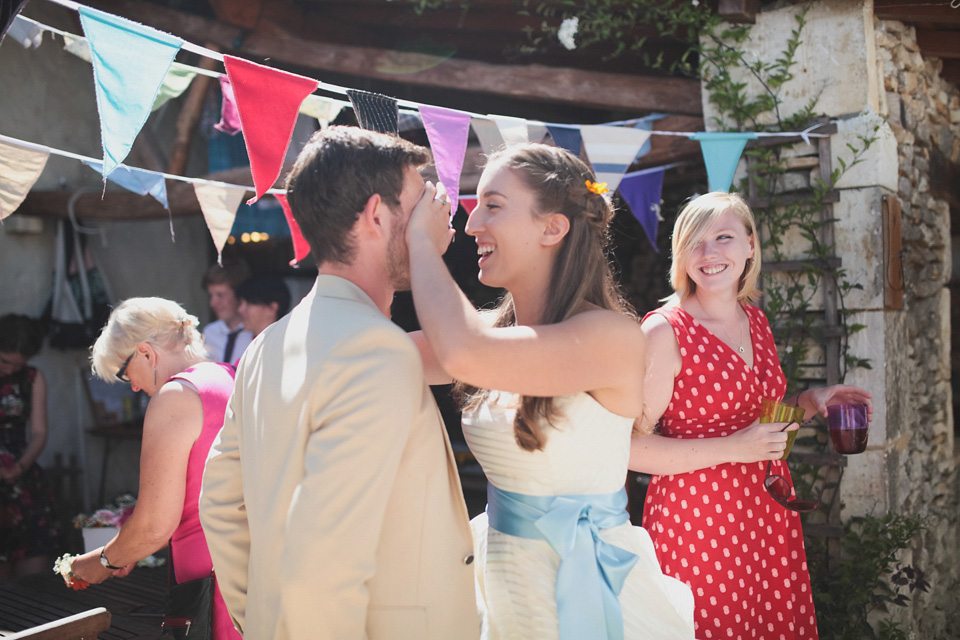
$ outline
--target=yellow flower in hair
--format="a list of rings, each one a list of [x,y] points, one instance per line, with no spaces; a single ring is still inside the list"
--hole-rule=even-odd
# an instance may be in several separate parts
[[[589,180],[585,180],[586,189],[592,193],[599,195],[602,195],[609,192],[606,182],[593,182]]]

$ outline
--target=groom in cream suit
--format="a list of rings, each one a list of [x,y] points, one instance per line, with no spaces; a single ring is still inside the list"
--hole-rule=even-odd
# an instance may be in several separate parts
[[[440,415],[425,381],[420,354],[411,339],[388,318],[394,292],[410,285],[404,228],[415,206],[449,207],[449,203],[424,197],[425,184],[417,169],[429,160],[426,150],[399,138],[351,127],[332,127],[314,135],[300,155],[286,185],[291,210],[318,263],[319,274],[311,292],[288,315],[265,330],[244,352],[221,434],[211,450],[204,474],[200,513],[220,589],[235,624],[246,640],[325,639],[453,640],[478,638],[480,625],[475,603],[471,533],[453,456]]]

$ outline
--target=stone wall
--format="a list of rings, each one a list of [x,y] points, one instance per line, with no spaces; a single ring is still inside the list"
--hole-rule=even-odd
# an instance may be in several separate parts
[[[902,560],[924,571],[933,588],[928,594],[915,594],[908,610],[894,612],[918,638],[953,638],[960,621],[956,604],[960,578],[960,502],[950,381],[951,323],[949,282],[952,262],[949,205],[931,192],[931,161],[938,153],[953,163],[960,161],[960,89],[940,79],[938,59],[924,59],[918,49],[914,29],[898,22],[875,21],[877,63],[886,96],[886,119],[898,142],[899,176],[896,195],[902,202],[905,353],[884,365],[901,367],[902,397],[909,423],[903,426],[898,449],[899,464],[894,466],[892,511],[926,517],[927,530]]]

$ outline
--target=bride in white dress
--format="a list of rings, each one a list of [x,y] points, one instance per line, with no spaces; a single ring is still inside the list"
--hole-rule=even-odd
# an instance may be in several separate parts
[[[428,183],[407,227],[413,295],[423,333],[416,336],[431,385],[457,380],[465,395],[464,435],[489,480],[487,512],[474,520],[479,598],[484,618],[484,637],[493,640],[693,639],[693,595],[686,585],[661,573],[648,533],[629,524],[624,491],[632,427],[643,408],[644,336],[617,293],[605,252],[613,211],[606,191],[586,164],[560,148],[534,144],[512,147],[491,157],[478,185],[478,204],[465,228],[477,240],[481,282],[509,292],[494,312],[477,312],[456,285],[441,259],[451,238],[445,191]]]

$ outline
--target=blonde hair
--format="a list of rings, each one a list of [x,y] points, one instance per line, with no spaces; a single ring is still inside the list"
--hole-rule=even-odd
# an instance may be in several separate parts
[[[703,238],[708,228],[714,220],[728,210],[733,212],[743,224],[749,236],[754,239],[754,256],[748,259],[740,278],[737,299],[742,302],[755,302],[762,293],[758,286],[758,281],[761,268],[761,252],[757,237],[756,223],[752,212],[746,202],[739,195],[725,192],[711,192],[700,196],[691,201],[683,208],[676,221],[672,239],[672,262],[670,272],[670,283],[678,298],[682,300],[696,291],[696,285],[686,272],[686,265],[693,250]]]
[[[567,217],[570,227],[555,257],[547,290],[543,317],[539,320],[544,324],[559,323],[575,314],[587,303],[633,316],[633,310],[623,298],[615,281],[606,251],[610,241],[609,226],[615,213],[609,196],[588,189],[586,181],[595,182],[596,176],[588,165],[564,149],[540,144],[529,143],[510,147],[491,156],[487,167],[504,167],[511,170],[535,195],[535,215],[559,213]],[[557,414],[552,397],[523,396],[514,423],[515,438],[520,447],[527,451],[541,450],[546,442],[541,421],[551,424]],[[475,407],[483,401],[489,392],[457,381],[454,390],[463,408]],[[494,327],[513,326],[516,320],[512,295],[507,293],[494,310],[497,315]]]
[[[117,382],[116,374],[128,356],[134,352],[139,344],[146,342],[174,352],[180,350],[191,365],[208,359],[202,336],[198,330],[199,322],[197,317],[189,314],[176,302],[157,297],[139,297],[126,299],[114,309],[100,335],[91,350],[91,360],[93,373],[106,382]]]

